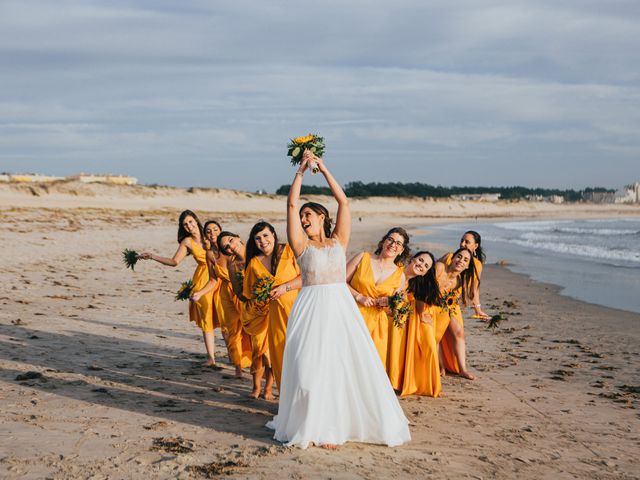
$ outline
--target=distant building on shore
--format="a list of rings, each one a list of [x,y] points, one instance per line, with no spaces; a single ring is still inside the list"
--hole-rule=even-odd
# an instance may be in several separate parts
[[[138,181],[137,178],[129,176],[121,175],[110,175],[112,174],[102,175],[80,174],[75,176],[65,177],[69,180],[77,181],[81,183],[104,183],[122,185],[137,185]]]
[[[52,176],[47,175],[35,174],[31,173],[25,174],[15,174],[3,173],[0,177],[0,182],[15,183],[47,183],[57,181],[64,180],[65,177]]]
[[[617,192],[615,193],[615,197],[614,199],[615,203],[640,203],[640,181],[633,184],[627,185]]]
[[[92,175],[82,174],[64,177],[27,173],[29,174],[11,174],[7,172],[0,174],[0,182],[9,183],[49,183],[57,181],[77,181],[83,183],[103,183],[121,185],[137,185],[138,181],[137,178],[123,175]]]
[[[484,194],[465,194],[451,195],[451,199],[462,201],[477,201],[494,202],[500,200],[500,193],[486,193]]]
[[[565,202],[565,198],[560,195],[552,195],[548,196],[538,195],[527,195],[524,197],[527,201],[534,202],[548,202],[556,204],[561,204]]]
[[[614,192],[591,191],[583,193],[583,200],[590,202],[602,204],[608,204],[615,203],[616,199],[616,193]]]

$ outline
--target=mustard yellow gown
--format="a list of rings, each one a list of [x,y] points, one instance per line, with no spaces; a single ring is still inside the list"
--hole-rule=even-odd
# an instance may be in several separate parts
[[[233,365],[238,365],[242,368],[248,368],[251,364],[251,345],[250,338],[247,333],[243,330],[240,317],[241,307],[241,302],[234,293],[227,268],[215,263],[214,268],[215,273],[220,282],[217,296],[214,293],[214,305],[218,320],[226,341],[229,358]]]
[[[406,339],[405,329],[394,327],[392,320],[388,317],[386,308],[374,306],[368,307],[357,304],[372,338],[378,353],[388,375],[392,372],[393,376],[390,380],[395,390],[400,387],[402,367],[404,360],[404,343]],[[350,284],[357,292],[368,297],[377,298],[392,295],[401,286],[403,267],[399,266],[392,274],[379,284],[375,283],[370,254],[365,252],[352,277]]]
[[[432,315],[428,323],[421,321],[421,315],[417,313],[417,307],[415,299],[409,293],[409,300],[412,306],[412,313],[407,317],[406,338],[406,352],[402,385],[400,396],[417,395],[437,397],[441,394],[441,381],[438,354],[438,347],[436,342],[434,312],[439,307],[425,306],[425,312]]]
[[[189,318],[199,326],[204,333],[213,332],[215,325],[214,324],[213,301],[213,292],[204,295],[196,302],[189,301]],[[210,279],[206,256],[206,250],[196,242],[192,240],[191,245],[191,253],[197,265],[192,278],[194,292],[203,289]]]
[[[282,365],[286,336],[287,323],[290,312],[299,290],[295,289],[284,294],[277,299],[269,301],[268,328],[267,332],[268,338],[270,364],[279,389],[281,379]],[[286,244],[282,253],[276,270],[274,286],[280,285],[294,279],[300,275],[300,269],[296,261],[295,256],[289,245]]]
[[[447,371],[458,374],[460,370],[454,350],[455,340],[453,333],[449,330],[447,330],[442,337],[441,345],[443,361],[443,365]],[[479,281],[482,271],[483,265],[477,257],[473,257],[476,281]],[[464,322],[461,310],[459,307],[454,311],[452,313],[452,318],[454,318],[464,330]],[[449,253],[445,260],[445,265],[450,265],[453,257],[453,253]],[[478,299],[474,299],[474,303],[478,301]]]
[[[252,356],[252,373],[261,369],[263,365],[263,358],[269,359],[268,338],[267,340],[269,303],[252,299],[253,295],[253,287],[258,278],[263,277],[270,274],[257,257],[253,257],[245,268],[243,286],[243,296],[248,299],[242,305],[240,317],[244,331],[250,336]]]

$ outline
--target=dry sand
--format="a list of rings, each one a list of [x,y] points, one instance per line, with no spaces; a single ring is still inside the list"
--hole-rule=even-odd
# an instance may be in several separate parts
[[[411,423],[412,442],[397,449],[349,443],[336,451],[287,449],[274,442],[264,424],[277,410],[277,403],[247,399],[251,381],[230,379],[231,367],[218,372],[199,367],[204,358],[200,333],[187,319],[186,304],[172,301],[177,286],[192,275],[193,265],[190,258],[175,270],[146,261],[133,272],[123,269],[120,253],[125,247],[171,255],[175,249],[176,219],[181,208],[193,208],[205,218],[220,217],[224,227],[245,235],[258,216],[275,222],[282,236],[283,199],[228,191],[195,191],[75,185],[47,186],[0,186],[1,256],[0,309],[0,478],[204,478],[219,472],[235,478],[579,478],[618,479],[639,478],[640,406],[640,315],[587,304],[560,296],[555,287],[531,281],[496,265],[488,265],[483,276],[483,303],[492,312],[503,311],[508,318],[494,333],[475,320],[466,321],[470,363],[479,380],[471,383],[450,375],[444,379],[443,398],[410,397],[399,400]],[[354,202],[355,221],[351,250],[371,247],[389,226],[503,216],[532,217],[638,215],[638,207],[455,202],[431,202],[384,199]],[[225,351],[218,333],[218,354],[224,363]],[[437,254],[446,247],[434,245]]]

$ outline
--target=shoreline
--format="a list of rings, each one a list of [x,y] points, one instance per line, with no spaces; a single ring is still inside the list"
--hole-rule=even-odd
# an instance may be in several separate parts
[[[5,427],[0,472],[4,478],[172,478],[199,479],[208,471],[229,472],[229,478],[304,478],[330,475],[335,478],[420,477],[549,478],[568,477],[614,479],[636,478],[640,465],[636,453],[640,423],[639,316],[563,297],[551,286],[490,263],[483,278],[482,302],[509,317],[494,333],[475,320],[466,320],[469,363],[479,380],[470,383],[452,375],[443,379],[443,398],[409,397],[399,400],[411,424],[412,442],[396,448],[350,443],[333,452],[315,448],[304,450],[282,448],[263,425],[277,411],[277,403],[248,399],[251,380],[236,381],[229,366],[218,372],[199,366],[204,357],[200,333],[187,319],[184,303],[172,301],[175,289],[194,270],[191,260],[172,270],[145,261],[132,272],[121,265],[122,248],[138,248],[168,254],[175,250],[175,210],[156,212],[129,210],[82,217],[77,208],[53,212],[30,208],[16,213],[0,210],[7,227],[0,234],[5,246],[0,286],[0,419]],[[373,246],[381,235],[398,222],[398,217],[381,216],[354,223],[350,253]],[[255,218],[228,211],[223,226],[246,236]],[[217,331],[217,355],[223,363],[226,352]],[[42,376],[24,380],[15,378],[31,370]],[[405,225],[425,224],[421,218]],[[281,219],[276,228],[284,232]]]

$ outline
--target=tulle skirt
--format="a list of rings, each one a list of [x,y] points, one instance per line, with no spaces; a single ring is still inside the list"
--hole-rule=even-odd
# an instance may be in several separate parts
[[[302,287],[289,316],[284,354],[278,414],[266,425],[275,431],[274,438],[291,446],[306,448],[311,442],[317,445],[330,444],[338,445],[351,441],[397,446],[410,440],[408,422],[400,406],[363,319],[345,283]]]

